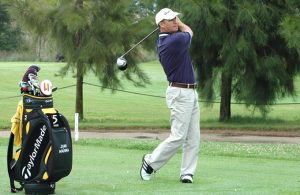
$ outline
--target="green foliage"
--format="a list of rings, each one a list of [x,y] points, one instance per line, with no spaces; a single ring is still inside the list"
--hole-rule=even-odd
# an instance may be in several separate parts
[[[25,27],[42,36],[49,36],[55,41],[59,51],[64,55],[68,63],[62,71],[60,75],[66,75],[68,71],[78,70],[76,71],[83,75],[89,71],[93,71],[101,83],[105,86],[117,87],[121,85],[121,80],[116,76],[118,71],[116,64],[116,59],[127,50],[143,36],[148,28],[142,28],[150,22],[147,20],[140,21],[131,9],[138,9],[128,0],[119,0],[112,2],[108,0],[102,1],[95,0],[81,1],[37,1],[35,0],[21,1],[16,0],[11,2],[11,12]],[[131,81],[137,85],[141,85],[145,83],[149,83],[149,79],[136,64],[135,56],[137,55],[137,51],[133,51],[127,58],[129,64],[128,69],[124,74],[125,78]]]
[[[269,110],[267,104],[273,103],[280,98],[291,95],[295,95],[295,91],[293,81],[299,70],[300,64],[299,53],[297,53],[295,48],[299,39],[298,21],[299,9],[299,1],[235,1],[205,0],[201,1],[191,0],[181,4],[182,20],[192,27],[194,34],[191,51],[195,66],[198,74],[198,78],[202,91],[202,96],[212,100],[218,96],[216,88],[220,87],[221,73],[225,73],[232,81],[231,91],[232,95],[237,101],[247,103],[247,106],[260,109],[262,113],[266,114]],[[174,6],[175,2],[167,4],[161,3],[165,6]],[[290,40],[288,45],[285,40],[285,38]],[[177,5],[182,1],[178,0]]]
[[[22,41],[21,37],[21,33],[20,28],[14,25],[13,24],[9,16],[7,9],[7,5],[1,2],[0,3],[0,51],[9,51],[14,50],[19,48]]]
[[[287,43],[290,48],[294,48],[297,50],[299,57],[300,55],[300,13],[299,8],[300,10],[300,5],[299,1],[295,0],[291,0],[292,7],[291,14],[288,14],[286,15],[281,23],[280,33],[285,39]]]

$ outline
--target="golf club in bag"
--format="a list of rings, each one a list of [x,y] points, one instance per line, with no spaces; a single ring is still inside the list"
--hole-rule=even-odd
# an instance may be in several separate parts
[[[55,191],[55,183],[70,173],[72,168],[72,142],[69,124],[66,118],[53,107],[52,88],[52,84],[48,79],[40,83],[39,89],[35,88],[34,94],[39,94],[38,96],[26,93],[23,94],[23,98],[19,102],[17,110],[11,121],[12,125],[7,154],[7,165],[11,188],[11,192],[15,193],[24,189],[26,194],[53,194]],[[15,181],[20,183],[19,189],[15,185]],[[14,152],[14,147],[18,148]]]
[[[137,43],[131,48],[121,56],[118,58],[117,59],[117,65],[119,69],[123,71],[127,69],[127,60],[123,57],[126,55],[141,43],[148,38],[153,34],[160,28],[158,27],[155,29],[146,36],[140,41]]]

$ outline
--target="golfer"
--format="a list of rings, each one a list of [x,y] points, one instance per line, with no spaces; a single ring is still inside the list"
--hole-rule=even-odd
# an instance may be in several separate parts
[[[157,42],[157,52],[167,78],[169,85],[166,91],[166,101],[167,105],[170,110],[170,114],[171,132],[168,138],[161,143],[151,154],[144,155],[140,172],[140,175],[143,180],[150,180],[153,173],[158,170],[170,160],[176,153],[181,146],[183,149],[180,176],[180,181],[183,183],[193,183],[193,179],[196,169],[198,157],[200,141],[200,114],[198,100],[198,95],[196,91],[195,77],[192,63],[188,52],[191,42],[193,34],[191,28],[182,22],[178,17],[179,13],[175,12],[168,8],[164,8],[157,13],[155,18],[156,22],[160,29],[159,38]]]

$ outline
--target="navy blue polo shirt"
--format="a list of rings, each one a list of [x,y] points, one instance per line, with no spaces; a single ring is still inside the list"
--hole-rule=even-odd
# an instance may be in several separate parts
[[[159,58],[160,62],[162,65],[168,81],[171,82],[187,83],[191,84],[195,83],[195,78],[194,71],[192,63],[190,56],[188,52],[191,42],[191,35],[187,32],[177,32],[175,33],[160,33],[159,38],[157,42],[157,51]]]

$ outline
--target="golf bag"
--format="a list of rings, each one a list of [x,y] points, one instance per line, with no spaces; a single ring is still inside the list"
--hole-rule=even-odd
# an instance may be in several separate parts
[[[52,96],[44,97],[40,97],[24,94],[23,99],[19,103],[17,112],[12,119],[12,132],[10,136],[7,154],[7,165],[11,188],[12,193],[25,189],[25,194],[52,194],[55,190],[55,183],[70,173],[72,168],[72,142],[69,124],[65,117],[53,108],[53,101]],[[15,188],[15,181],[19,182],[21,186],[20,188]],[[14,155],[14,145],[19,146]]]

